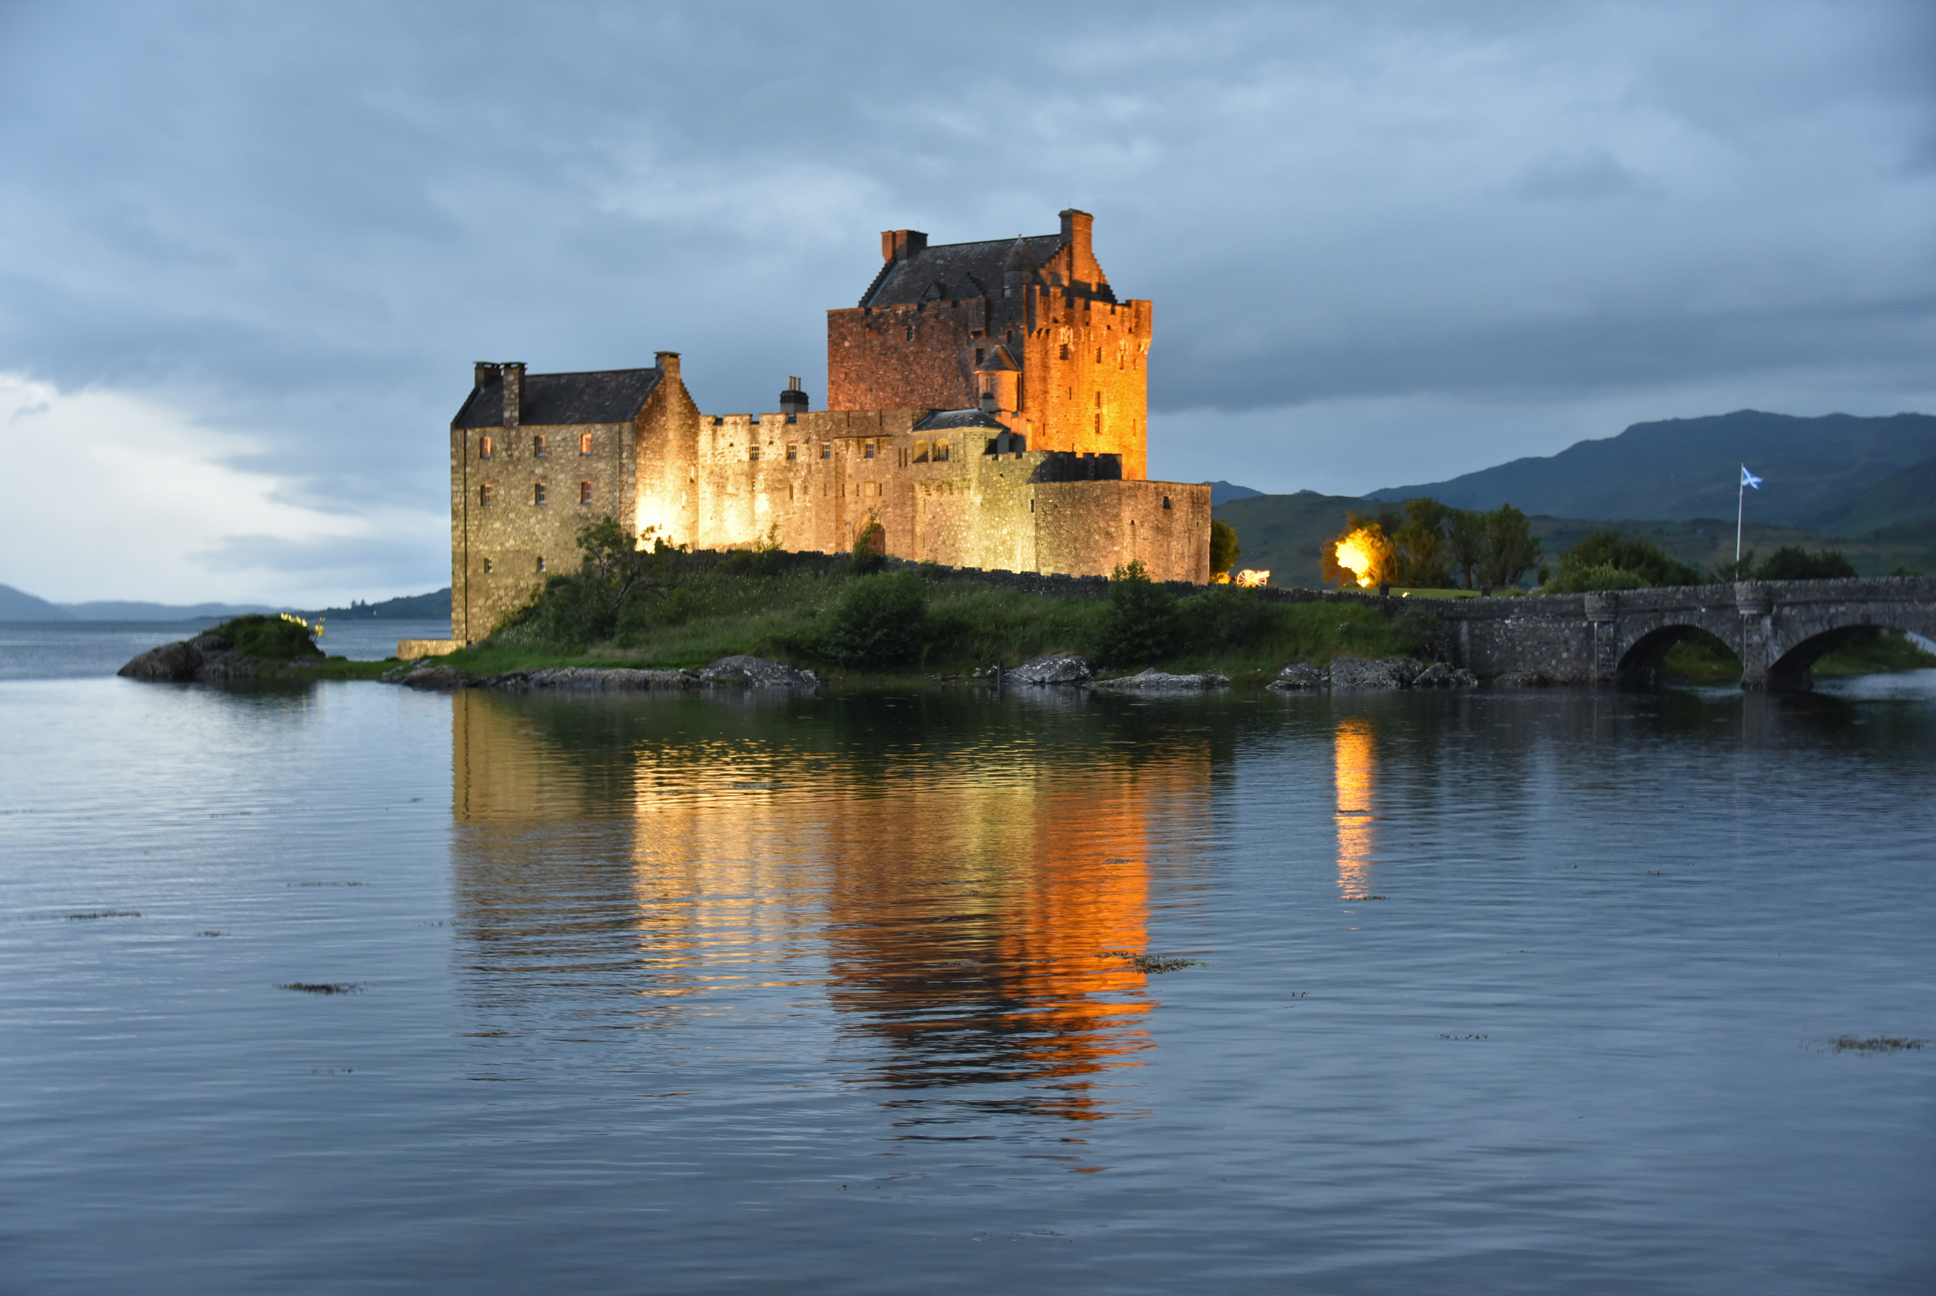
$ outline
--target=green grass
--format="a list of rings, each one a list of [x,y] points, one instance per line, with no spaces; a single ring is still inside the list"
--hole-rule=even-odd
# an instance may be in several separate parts
[[[683,575],[676,584],[630,596],[613,637],[598,643],[560,639],[556,627],[569,619],[540,610],[477,645],[442,659],[477,676],[552,666],[696,668],[725,655],[751,652],[850,677],[964,674],[997,663],[1011,667],[1050,651],[1080,651],[1100,667],[1120,672],[1151,666],[1180,673],[1211,670],[1260,685],[1289,661],[1326,665],[1338,654],[1382,657],[1419,654],[1426,640],[1423,610],[1393,618],[1372,607],[1348,602],[1270,603],[1248,591],[1223,586],[1178,602],[1172,649],[1154,660],[1098,661],[1112,604],[1104,600],[1055,597],[949,580],[923,580],[928,609],[917,653],[867,671],[841,666],[825,647],[836,606],[856,578],[839,566],[826,574],[804,571],[770,575],[715,571]],[[572,598],[568,588],[556,584],[546,598]]]
[[[1816,660],[1811,671],[1818,678],[1833,678],[1936,667],[1936,656],[1923,651],[1900,631],[1877,629]],[[1740,662],[1721,639],[1705,632],[1697,632],[1675,643],[1662,660],[1662,673],[1680,681],[1702,685],[1724,685],[1738,682],[1743,674]]]

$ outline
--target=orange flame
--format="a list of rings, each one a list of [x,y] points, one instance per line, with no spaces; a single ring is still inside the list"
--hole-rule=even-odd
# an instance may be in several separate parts
[[[1378,560],[1378,538],[1369,527],[1359,527],[1338,540],[1335,546],[1336,559],[1340,567],[1351,572],[1361,587],[1368,587],[1375,583]]]

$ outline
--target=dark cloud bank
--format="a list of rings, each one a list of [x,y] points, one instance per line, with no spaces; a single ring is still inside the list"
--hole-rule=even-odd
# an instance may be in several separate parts
[[[437,508],[445,490],[443,433],[476,358],[524,359],[540,370],[635,365],[675,348],[705,409],[768,409],[788,373],[823,391],[824,310],[856,299],[878,265],[877,230],[912,225],[943,241],[1049,230],[1065,204],[1096,212],[1098,250],[1120,291],[1158,303],[1152,371],[1156,469],[1169,475],[1353,491],[1444,476],[1617,431],[1624,422],[1754,405],[1797,413],[1892,413],[1936,394],[1936,46],[1927,5],[1843,3],[908,6],[18,5],[0,10],[0,368],[58,384],[156,391],[262,440],[261,467],[332,508]],[[359,551],[272,554],[281,567],[340,561],[380,586],[440,582],[444,555],[413,549],[390,560]]]

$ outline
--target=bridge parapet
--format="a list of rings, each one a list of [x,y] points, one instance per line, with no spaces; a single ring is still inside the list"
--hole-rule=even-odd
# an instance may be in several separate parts
[[[1743,688],[1807,689],[1812,662],[1870,626],[1897,628],[1936,639],[1936,577],[1883,577],[1812,581],[1760,582],[1441,602],[1434,604],[1444,628],[1444,649],[1450,661],[1482,675],[1532,673],[1562,683],[1603,683],[1652,677],[1668,647],[1698,629],[1720,638],[1743,661]]]

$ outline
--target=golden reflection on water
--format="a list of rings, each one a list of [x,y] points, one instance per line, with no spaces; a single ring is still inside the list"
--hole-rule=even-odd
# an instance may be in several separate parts
[[[1336,801],[1337,854],[1340,892],[1347,897],[1367,893],[1370,889],[1375,817],[1372,811],[1376,766],[1375,733],[1369,721],[1358,716],[1340,720],[1334,736],[1334,774]]]
[[[828,1049],[844,1079],[907,1092],[1002,1081],[1028,1081],[1026,1097],[1007,1092],[974,1105],[1091,1119],[1108,1113],[1095,1076],[1152,1044],[1141,1024],[1152,1005],[1144,975],[1125,956],[1147,951],[1151,857],[1160,849],[1172,864],[1206,835],[1210,756],[1205,745],[1047,751],[1004,731],[999,752],[976,752],[976,734],[936,733],[931,756],[917,724],[886,760],[863,760],[811,726],[762,723],[685,704],[688,733],[655,716],[653,732],[597,735],[576,744],[558,728],[581,718],[568,708],[466,693],[452,699],[459,920],[477,940],[487,999],[528,1013],[541,1000],[579,1024],[667,1027],[698,1013],[729,1015],[752,996],[779,993],[834,1012]],[[1160,816],[1167,846],[1152,839]]]

